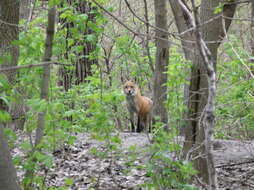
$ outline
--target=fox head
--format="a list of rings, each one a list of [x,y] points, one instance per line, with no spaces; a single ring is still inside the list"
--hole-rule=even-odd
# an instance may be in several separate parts
[[[126,81],[128,82],[125,82],[123,86],[123,90],[126,96],[134,96],[138,94],[138,87],[135,85],[136,84],[130,81]]]

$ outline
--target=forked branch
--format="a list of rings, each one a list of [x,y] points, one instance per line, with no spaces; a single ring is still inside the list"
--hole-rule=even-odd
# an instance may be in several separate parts
[[[212,141],[211,143],[212,130],[214,126],[215,120],[214,114],[215,106],[216,83],[216,75],[214,65],[215,65],[209,49],[203,39],[201,35],[199,18],[198,17],[198,12],[194,2],[194,0],[191,0],[191,2],[193,10],[193,17],[191,13],[182,1],[183,0],[178,0],[178,2],[182,9],[186,14],[189,18],[190,23],[195,30],[195,35],[197,47],[203,60],[204,67],[206,68],[208,83],[208,97],[207,104],[205,107],[203,120],[202,121],[204,125],[205,136],[204,139],[205,150],[207,162],[207,167],[209,178],[208,185],[208,189],[211,190],[216,190],[217,188],[217,182],[214,164],[212,152]]]

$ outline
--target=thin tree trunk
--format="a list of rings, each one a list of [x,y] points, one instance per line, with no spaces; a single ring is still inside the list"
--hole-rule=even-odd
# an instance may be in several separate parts
[[[167,89],[166,84],[167,80],[167,76],[166,72],[169,59],[169,47],[170,45],[168,41],[168,33],[162,31],[156,30],[156,46],[157,48],[156,53],[155,74],[154,72],[153,101],[154,101],[153,116],[157,116],[161,119],[159,120],[164,123],[164,127],[167,131],[168,129],[168,118],[167,111],[165,107],[165,103],[167,96]],[[167,7],[166,0],[154,0],[155,14],[155,23],[156,27],[160,28],[165,31],[167,31]]]
[[[51,60],[52,54],[53,43],[55,26],[55,18],[56,12],[55,7],[53,7],[49,9],[48,14],[48,24],[46,34],[47,34],[46,38],[45,47],[45,51],[44,55],[43,62],[47,62]],[[41,96],[40,94],[41,99],[48,100],[49,81],[50,79],[50,65],[45,65],[43,71],[42,81],[41,92]],[[42,111],[44,112],[40,112],[38,116],[38,120],[36,132],[35,146],[39,144],[41,141],[43,135],[43,131],[45,124],[45,117],[46,111]]]
[[[48,62],[51,60],[52,54],[53,43],[55,26],[55,19],[56,11],[55,7],[51,7],[53,8],[49,8],[48,15],[48,24],[46,32],[45,51],[43,59],[43,62]],[[41,141],[43,136],[43,133],[45,125],[45,120],[46,110],[44,111],[39,113],[38,116],[37,126],[36,130],[35,143],[32,151],[30,155],[33,157],[34,152]],[[41,96],[40,94],[41,99],[47,101],[48,99],[49,82],[50,78],[50,63],[49,65],[45,65],[43,69],[42,83],[41,90]],[[24,189],[27,190],[32,190],[33,188],[32,183],[33,185],[34,169],[35,165],[37,161],[34,157],[33,159],[33,165],[31,165],[30,169],[26,171],[25,177],[30,179],[24,184]]]
[[[152,59],[149,46],[149,22],[148,13],[147,0],[143,0],[144,2],[145,19],[146,23],[146,36],[147,34],[145,41],[145,45],[144,43],[146,51],[145,55],[147,55],[148,59],[148,63],[152,72],[154,72],[154,68]]]
[[[18,183],[16,172],[16,171],[12,162],[12,161],[6,138],[4,137],[3,128],[4,128],[2,123],[0,123],[0,181],[1,189],[6,190],[19,190],[21,189]]]

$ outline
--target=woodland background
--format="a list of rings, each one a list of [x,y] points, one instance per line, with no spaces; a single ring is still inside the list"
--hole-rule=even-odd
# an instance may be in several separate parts
[[[254,2],[246,0],[156,0],[152,1],[144,0],[51,0],[47,1],[31,0],[0,0],[0,183],[3,190],[30,189],[219,189],[250,189],[254,188],[252,143],[254,128]],[[152,134],[143,134],[129,133],[129,120],[122,90],[122,82],[129,78],[137,83],[143,94],[153,99],[154,103]],[[87,168],[103,167],[94,173]],[[234,172],[238,179],[232,178]],[[224,162],[217,162],[218,158]]]

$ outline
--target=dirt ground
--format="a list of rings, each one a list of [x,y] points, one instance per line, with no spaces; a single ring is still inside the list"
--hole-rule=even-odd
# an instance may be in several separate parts
[[[145,169],[141,167],[148,158],[147,154],[144,150],[148,147],[150,143],[147,134],[127,133],[121,133],[120,136],[122,141],[119,154],[103,154],[106,150],[105,145],[101,142],[96,141],[92,139],[86,134],[79,134],[76,141],[73,146],[67,146],[53,153],[55,166],[46,171],[42,171],[42,175],[46,175],[45,184],[56,187],[65,186],[69,189],[74,190],[83,190],[87,189],[104,190],[121,190],[125,189],[134,190],[143,189],[142,184],[149,179],[146,175]],[[225,190],[254,190],[254,142],[247,142],[218,140],[214,140],[214,154],[216,169],[218,176],[218,180],[219,188]],[[136,147],[135,153],[132,153],[132,149],[129,147]],[[96,150],[96,155],[91,153],[91,150]],[[65,179],[67,178],[72,179],[71,182]]]
[[[224,190],[254,190],[254,141],[236,141],[214,140],[214,155],[216,166],[216,170],[218,174],[218,179],[219,187]]]

